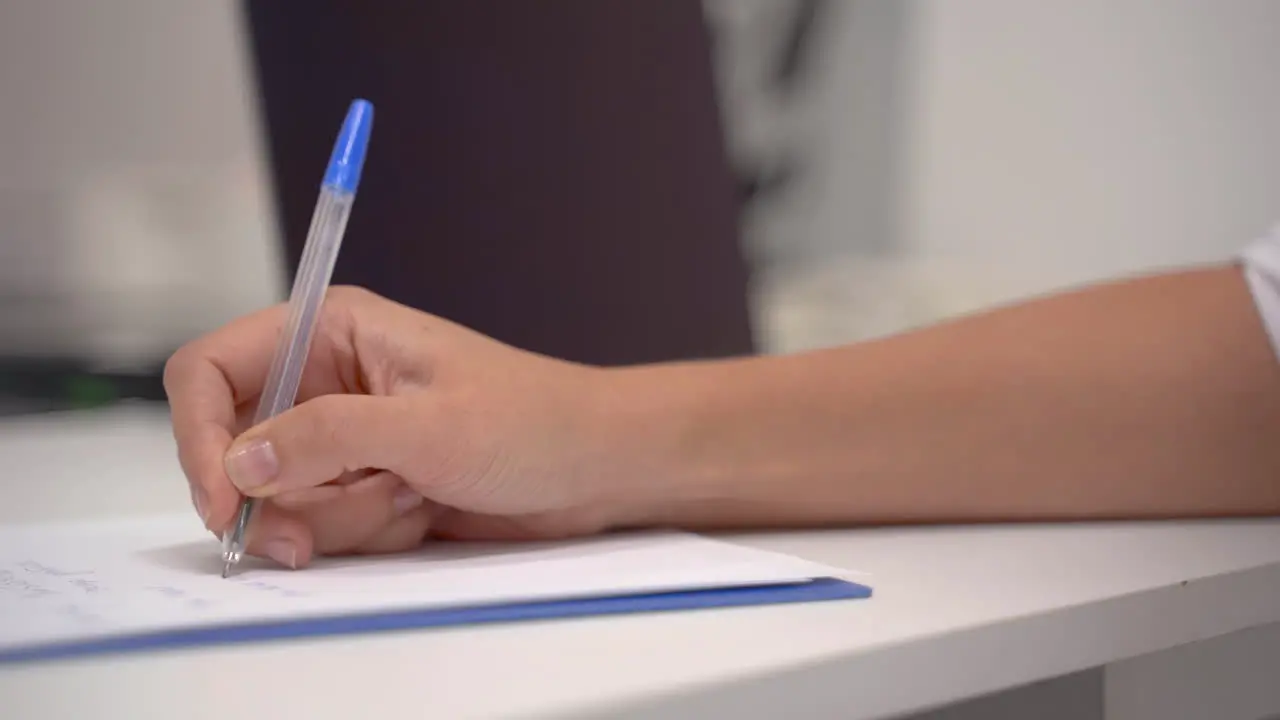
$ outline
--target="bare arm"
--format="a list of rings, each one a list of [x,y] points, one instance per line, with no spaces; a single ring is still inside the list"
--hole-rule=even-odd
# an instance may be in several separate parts
[[[606,399],[618,424],[619,457],[633,458],[637,482],[653,487],[642,515],[629,520],[699,526],[772,525],[1244,515],[1280,513],[1280,370],[1239,267],[1225,266],[1121,281],[1018,304],[878,341],[790,356],[615,370]]]

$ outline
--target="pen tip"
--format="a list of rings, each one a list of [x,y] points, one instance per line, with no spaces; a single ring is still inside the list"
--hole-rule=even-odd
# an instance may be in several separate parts
[[[221,576],[224,580],[228,577],[232,564],[229,559],[224,565],[223,572],[222,570]]]

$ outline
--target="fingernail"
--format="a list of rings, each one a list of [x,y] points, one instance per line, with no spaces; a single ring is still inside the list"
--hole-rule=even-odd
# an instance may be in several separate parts
[[[396,514],[399,515],[406,513],[416,508],[422,504],[424,500],[423,496],[413,489],[407,486],[403,486],[398,489],[393,498],[393,508]]]
[[[268,541],[264,544],[264,552],[273,560],[291,569],[296,569],[297,565],[297,552],[296,545],[290,540],[282,538]]]
[[[191,485],[191,499],[194,507],[202,522],[206,525],[208,524],[207,518],[205,494],[202,488],[196,485]]]
[[[249,490],[260,487],[274,478],[278,471],[278,460],[271,444],[265,440],[254,440],[244,446],[230,453],[225,462],[225,470],[232,481],[240,490]]]

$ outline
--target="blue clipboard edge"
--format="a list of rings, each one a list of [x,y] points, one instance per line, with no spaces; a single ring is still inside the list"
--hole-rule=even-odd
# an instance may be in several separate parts
[[[183,649],[187,648],[291,639],[363,634],[403,630],[601,616],[870,598],[873,590],[868,586],[837,578],[825,577],[802,583],[725,588],[500,605],[360,614],[168,631],[77,642],[43,645],[0,652],[0,666],[77,658],[94,655]]]

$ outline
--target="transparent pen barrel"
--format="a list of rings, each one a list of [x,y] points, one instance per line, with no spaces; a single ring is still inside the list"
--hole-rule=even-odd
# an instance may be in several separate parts
[[[254,423],[260,423],[289,409],[294,403],[325,293],[328,287],[355,195],[337,193],[324,188],[317,203],[288,304],[289,314],[280,336],[280,343],[266,380]]]
[[[265,382],[254,421],[255,425],[286,411],[294,404],[323,302],[332,274],[354,199],[352,193],[340,193],[324,186],[320,194],[291,291],[288,304],[288,316],[279,336],[279,343]],[[244,533],[256,503],[249,499],[243,504],[235,526],[223,536],[223,555],[238,561],[244,550]]]

